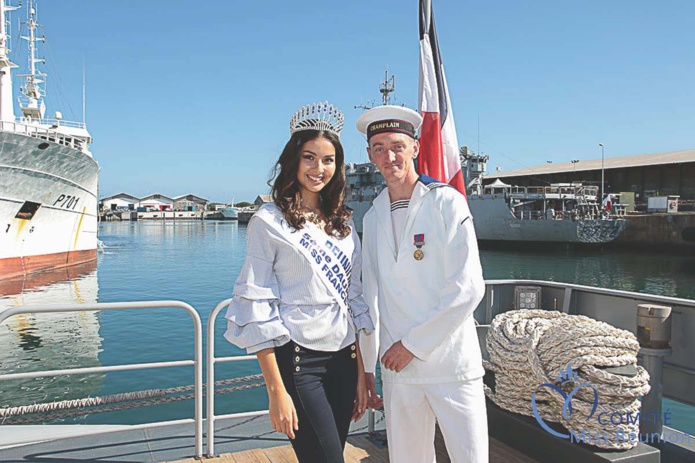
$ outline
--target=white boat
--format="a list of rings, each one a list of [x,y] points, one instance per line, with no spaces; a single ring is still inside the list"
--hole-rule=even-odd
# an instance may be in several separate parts
[[[221,215],[221,220],[238,220],[238,209],[232,205],[228,205],[219,209],[218,210],[218,211]]]
[[[35,65],[44,61],[36,58],[36,43],[45,39],[36,36],[37,21],[33,2],[29,1],[27,7],[26,36],[23,32],[19,37],[28,41],[29,49],[28,73],[23,75],[19,101],[21,115],[16,117],[14,112],[12,70],[18,66],[10,60],[8,25],[10,12],[20,8],[6,4],[6,0],[0,0],[0,224],[2,235],[0,242],[0,278],[11,278],[37,271],[58,268],[95,260],[97,252],[97,193],[99,166],[88,149],[92,139],[84,123],[62,121],[62,113],[56,111],[54,119],[45,119],[45,92],[42,87],[46,74],[38,71]]]

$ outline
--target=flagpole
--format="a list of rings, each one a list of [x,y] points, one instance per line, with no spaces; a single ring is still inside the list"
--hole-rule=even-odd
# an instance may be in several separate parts
[[[453,113],[435,26],[434,14],[431,0],[420,0],[420,58],[419,109],[423,117],[423,122],[420,134],[420,154],[418,158],[418,172],[439,181],[453,186],[465,196],[465,188]]]

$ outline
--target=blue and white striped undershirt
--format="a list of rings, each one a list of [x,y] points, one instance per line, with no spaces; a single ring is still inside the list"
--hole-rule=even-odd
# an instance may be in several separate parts
[[[409,200],[398,200],[391,203],[390,209],[391,209],[392,226],[396,251],[400,248],[401,239],[403,234],[407,217],[407,213],[409,205]]]

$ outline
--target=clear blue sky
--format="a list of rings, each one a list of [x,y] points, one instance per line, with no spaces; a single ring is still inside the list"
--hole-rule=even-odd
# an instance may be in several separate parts
[[[361,111],[353,107],[379,101],[378,87],[386,65],[397,77],[395,101],[416,108],[419,58],[417,0],[354,1],[236,1],[128,0],[119,2],[86,0],[41,1],[37,7],[47,37],[48,111],[62,110],[65,119],[81,120],[82,62],[87,68],[87,125],[95,141],[91,148],[101,167],[100,197],[124,191],[138,196],[156,192],[173,196],[192,192],[213,201],[253,200],[257,194],[266,193],[269,171],[288,138],[288,117],[303,104],[326,99],[344,109],[347,124],[342,137],[349,162],[366,162],[365,141],[353,127]],[[500,166],[505,171],[538,164],[600,157],[599,141],[606,144],[606,157],[621,156],[695,148],[695,2],[691,0],[650,1],[638,0],[589,0],[580,2],[433,0],[442,55],[448,77],[459,142],[490,155],[488,171]],[[25,46],[12,38],[15,51]]]

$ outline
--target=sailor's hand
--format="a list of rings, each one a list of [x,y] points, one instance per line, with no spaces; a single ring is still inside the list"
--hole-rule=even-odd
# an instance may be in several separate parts
[[[414,356],[408,349],[404,347],[401,341],[398,341],[391,346],[386,352],[382,358],[381,361],[385,368],[397,372],[399,372],[405,368],[412,360]]]
[[[291,439],[295,438],[294,431],[298,431],[298,416],[294,405],[292,399],[285,389],[269,395],[269,414],[272,427],[275,431],[285,434]]]
[[[379,409],[383,407],[383,400],[377,393],[376,388],[376,384],[375,375],[372,373],[365,373],[365,380],[366,388],[368,393],[368,397],[367,406],[373,409]]]

